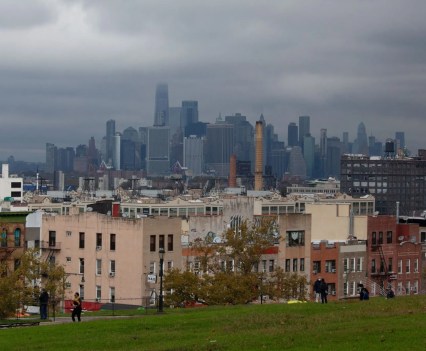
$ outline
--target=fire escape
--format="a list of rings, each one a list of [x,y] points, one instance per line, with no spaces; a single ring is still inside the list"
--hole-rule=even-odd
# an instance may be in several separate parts
[[[384,253],[382,245],[380,242],[378,243],[373,242],[371,246],[372,260],[378,256],[380,264],[379,264],[378,270],[376,266],[375,269],[371,271],[371,278],[377,282],[383,290],[385,288],[385,284],[389,279],[393,272],[389,272],[388,267]]]

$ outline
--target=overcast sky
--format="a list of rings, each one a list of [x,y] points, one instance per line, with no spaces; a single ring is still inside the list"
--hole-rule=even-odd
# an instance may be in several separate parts
[[[17,160],[45,161],[45,143],[50,142],[60,147],[73,146],[87,142],[92,135],[98,144],[105,133],[107,119],[115,119],[118,132],[132,125],[136,128],[153,124],[155,86],[159,82],[168,82],[170,106],[179,106],[182,100],[198,100],[200,121],[214,122],[220,112],[223,116],[241,112],[253,123],[263,114],[267,123],[272,123],[280,139],[287,142],[287,126],[301,115],[311,115],[311,132],[318,140],[320,128],[326,128],[328,136],[342,137],[342,131],[348,131],[351,140],[355,138],[358,124],[364,122],[368,135],[374,135],[383,141],[398,131],[405,131],[407,147],[416,153],[418,148],[425,148],[426,78],[426,1],[369,0],[275,1],[225,0],[204,1],[196,0],[145,1],[139,0],[0,0],[0,161],[12,154]]]

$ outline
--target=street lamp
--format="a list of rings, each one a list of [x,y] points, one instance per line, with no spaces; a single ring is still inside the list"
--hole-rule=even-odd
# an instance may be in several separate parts
[[[160,283],[159,305],[158,311],[161,312],[163,312],[163,269],[164,257],[165,251],[163,247],[162,246],[159,250],[160,265],[159,269]]]

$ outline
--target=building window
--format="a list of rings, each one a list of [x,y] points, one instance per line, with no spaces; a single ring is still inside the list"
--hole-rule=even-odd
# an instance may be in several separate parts
[[[354,272],[355,270],[355,258],[350,258],[349,263],[349,270],[350,272]]]
[[[84,300],[85,293],[84,290],[84,285],[79,285],[79,293],[82,300]]]
[[[99,302],[101,301],[101,286],[97,285],[96,288],[96,301]]]
[[[393,240],[392,236],[393,237],[392,231],[387,231],[387,244],[391,244]]]
[[[269,272],[273,272],[274,270],[274,260],[269,260]]]
[[[336,261],[334,260],[326,260],[325,263],[325,271],[329,273],[335,273],[336,271]],[[351,261],[352,263],[352,260]],[[350,268],[351,270],[351,267]]]
[[[1,235],[1,247],[7,247],[7,232],[5,228],[3,228]]]
[[[313,261],[313,272],[314,274],[321,273],[321,261]]]
[[[164,250],[165,246],[165,235],[159,235],[159,248],[163,248]]]
[[[16,228],[14,232],[14,241],[15,247],[20,247],[21,245],[21,230],[18,228]]]
[[[371,264],[371,273],[376,273],[376,264],[375,259],[372,259]]]
[[[300,271],[303,272],[305,271],[305,260],[304,258],[300,258]]]
[[[72,261],[72,258],[70,257],[66,257],[66,262],[68,263]]]
[[[167,261],[167,270],[171,270],[173,267],[173,261]]]
[[[426,242],[426,232],[421,232],[421,242]]]
[[[393,272],[393,260],[390,256],[388,259],[388,272]]]
[[[79,247],[80,249],[84,249],[85,247],[85,234],[84,232],[80,232],[79,235]]]
[[[111,251],[115,251],[116,249],[116,234],[110,234],[110,249]]]
[[[49,242],[48,243],[49,247],[55,247],[56,245],[56,231],[49,231],[49,239],[48,237]]]
[[[66,237],[71,237],[72,236],[72,232],[70,231],[66,231]]]
[[[419,272],[419,262],[417,258],[414,260],[414,265],[413,269],[414,267],[414,272],[417,273]]]
[[[262,272],[265,273],[266,271],[267,261],[266,260],[262,260]]]
[[[169,251],[173,251],[173,234],[169,234],[167,237],[167,250]]]
[[[84,274],[84,258],[79,258],[79,272],[80,274]]]
[[[417,294],[418,292],[418,287],[419,283],[418,285],[418,280],[415,280],[412,288],[414,294]]]
[[[290,272],[290,259],[286,259],[285,264],[285,270],[286,272]]]
[[[343,266],[344,270],[342,271],[346,272],[349,272],[349,258],[344,258],[343,262],[344,268]]]
[[[398,261],[398,274],[402,274],[402,259],[401,259],[399,260]]]
[[[155,252],[156,250],[156,236],[154,235],[150,235],[150,252]]]
[[[372,245],[376,245],[377,244],[376,237],[376,232],[372,232]]]
[[[115,274],[116,270],[116,264],[115,260],[111,260],[110,263],[110,273]]]
[[[110,302],[113,303],[115,302],[115,287],[110,287]]]
[[[297,272],[298,266],[298,260],[297,258],[293,258],[293,272]]]
[[[410,273],[410,259],[407,259],[406,262],[406,273]]]
[[[286,233],[287,239],[287,246],[304,246],[305,242],[304,241],[304,231],[289,231]]]
[[[155,262],[153,261],[150,262],[150,266],[149,270],[150,274],[154,274],[156,273],[156,269]]]
[[[96,262],[96,275],[101,275],[102,273],[102,261],[101,259],[97,259]]]
[[[363,264],[363,259],[362,257],[358,257],[356,260],[356,271],[361,272],[362,272],[363,266],[362,268]]]
[[[96,246],[97,250],[100,250],[102,247],[102,233],[96,233]]]
[[[379,235],[378,244],[381,245],[383,244],[383,232],[381,231],[380,230]]]

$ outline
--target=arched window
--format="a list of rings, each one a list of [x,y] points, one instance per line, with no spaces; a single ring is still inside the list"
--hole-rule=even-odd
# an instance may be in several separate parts
[[[7,232],[5,228],[2,229],[1,237],[0,242],[1,240],[1,247],[7,247]]]
[[[14,232],[14,239],[15,247],[19,247],[21,243],[21,230],[18,228],[16,228]]]

